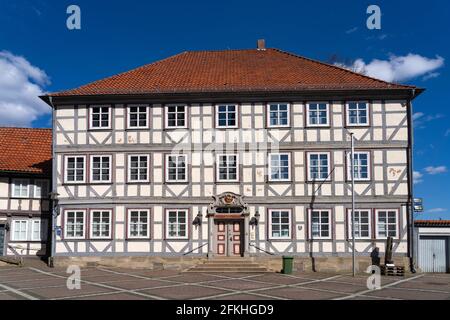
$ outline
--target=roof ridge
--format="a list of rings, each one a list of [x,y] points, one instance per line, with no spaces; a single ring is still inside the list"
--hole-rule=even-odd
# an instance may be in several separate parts
[[[375,81],[385,84],[396,86],[401,86],[407,88],[411,88],[411,89],[415,88],[414,86],[399,84],[401,83],[390,82],[369,76],[341,67],[320,61],[315,59],[309,58],[296,54],[289,52],[276,48],[270,48],[270,50],[278,51],[278,52],[301,59],[303,59],[314,63],[333,68],[362,77],[368,78]]]

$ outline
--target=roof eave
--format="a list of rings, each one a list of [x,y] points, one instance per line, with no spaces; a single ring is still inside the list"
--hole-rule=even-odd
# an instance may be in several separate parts
[[[406,88],[383,88],[337,89],[315,89],[293,90],[252,90],[244,91],[245,90],[228,91],[183,91],[144,93],[112,93],[84,95],[60,95],[52,96],[52,94],[45,95],[39,97],[45,102],[52,107],[56,104],[82,103],[83,102],[88,103],[100,100],[110,100],[117,99],[126,101],[127,100],[152,99],[157,100],[164,99],[195,98],[199,99],[218,98],[221,96],[229,98],[231,96],[238,98],[243,97],[274,96],[285,95],[286,97],[305,96],[328,96],[357,97],[362,96],[382,98],[386,95],[386,98],[397,98],[413,100],[426,90],[423,88],[410,87],[412,88],[404,87]]]

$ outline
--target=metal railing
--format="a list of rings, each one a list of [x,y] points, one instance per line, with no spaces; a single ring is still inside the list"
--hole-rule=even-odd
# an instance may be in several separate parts
[[[185,256],[197,250],[202,248],[207,245],[208,245],[208,242],[204,243],[204,244],[189,251],[183,254],[183,256]]]
[[[251,243],[249,243],[250,246],[256,248],[256,249],[261,251],[267,254],[271,255],[275,255],[275,254],[270,252],[258,247],[255,245]]]

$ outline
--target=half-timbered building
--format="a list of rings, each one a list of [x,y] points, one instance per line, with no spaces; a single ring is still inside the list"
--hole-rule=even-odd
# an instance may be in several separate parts
[[[370,262],[370,254],[377,246],[383,254],[386,237],[393,236],[395,256],[400,259],[409,257],[409,231],[411,191],[411,101],[423,90],[410,86],[389,83],[276,49],[267,49],[260,43],[258,49],[185,52],[151,64],[70,90],[48,94],[42,98],[53,108],[54,158],[53,186],[58,196],[59,212],[57,216],[54,255],[57,261],[128,261],[156,263],[184,262],[220,256],[238,256],[277,260],[282,255],[294,255],[298,266],[346,266],[354,249],[361,263]],[[352,249],[351,236],[350,132],[356,137],[354,168],[356,202],[355,219],[356,246]]]
[[[0,128],[0,257],[15,258],[34,256],[46,257],[50,252],[49,248],[50,204],[51,179],[52,167],[52,133],[51,129],[7,128]]]

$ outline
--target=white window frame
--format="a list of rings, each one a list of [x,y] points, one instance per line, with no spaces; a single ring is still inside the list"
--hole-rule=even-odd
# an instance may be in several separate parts
[[[315,240],[313,239],[324,240],[331,240],[333,235],[332,234],[332,228],[333,224],[332,219],[332,210],[330,209],[310,209],[308,210],[309,218],[309,238]],[[325,212],[329,213],[328,214],[328,224],[329,228],[328,230],[329,234],[328,237],[321,236],[314,236],[312,232],[312,226],[313,224],[312,219],[312,215],[314,211]],[[320,227],[319,233],[321,233],[321,229]],[[321,216],[320,215],[320,220],[322,220]]]
[[[41,220],[37,220],[35,219],[29,221],[30,227],[30,240],[33,241],[40,241],[42,240],[41,236],[42,236]],[[38,225],[39,237],[38,239],[34,238],[35,230],[36,225]]]
[[[308,180],[309,182],[316,181],[331,181],[331,177],[330,172],[331,174],[331,153],[329,152],[307,152],[307,174]],[[310,156],[312,155],[327,155],[328,160],[327,177],[328,178],[322,179],[324,178],[319,178],[313,179],[311,175],[311,161]]]
[[[112,227],[113,223],[112,218],[112,210],[108,209],[93,209],[95,210],[91,210],[89,216],[90,216],[89,227],[90,239],[112,239]],[[107,212],[109,216],[108,236],[94,236],[93,233],[93,223],[94,213],[100,213],[100,215],[102,220],[102,213]],[[100,225],[104,224],[101,220]]]
[[[110,155],[90,155],[90,179],[90,183],[97,184],[106,184],[111,183],[112,179],[112,156]],[[109,172],[108,176],[109,180],[103,180],[102,177],[102,172],[100,172],[100,174],[101,180],[94,180],[94,173],[93,175],[94,166],[93,157],[97,157],[103,158],[105,157],[109,158],[109,169],[108,167]],[[103,161],[101,158],[100,167],[100,171],[104,170],[103,169],[102,167]]]
[[[239,176],[240,167],[239,158],[239,154],[235,153],[231,154],[232,153],[228,154],[217,154],[216,157],[216,181],[219,182],[239,182],[240,174]],[[236,158],[236,179],[221,179],[220,176],[220,163],[219,158],[222,156],[227,156],[227,164],[226,168],[229,169],[230,167],[228,164],[228,157],[233,156],[237,157]],[[229,172],[227,172],[227,177],[229,176]]]
[[[186,154],[166,154],[165,159],[165,181],[170,183],[177,182],[187,182],[188,180],[188,173],[189,169],[188,158]],[[171,180],[169,177],[169,157],[177,157],[176,170],[176,174],[177,178],[175,180]],[[178,157],[182,157],[184,158],[185,168],[185,178],[183,179],[179,179],[178,176],[178,169],[180,169],[177,164],[178,162]]]
[[[65,156],[64,165],[64,183],[69,184],[82,184],[86,183],[87,160],[85,155],[71,155],[69,156]],[[68,162],[69,158],[83,158],[83,180],[81,181],[68,181]],[[75,162],[75,169],[74,167],[75,173],[75,177],[76,179],[77,161],[75,161]]]
[[[346,104],[346,125],[350,127],[363,127],[370,126],[370,116],[369,118],[370,112],[370,104],[366,101],[348,101]],[[350,123],[350,112],[349,108],[351,103],[355,103],[358,105],[357,110],[357,123]],[[366,123],[360,123],[359,120],[359,104],[363,103],[367,104],[366,105]]]
[[[165,106],[165,128],[168,129],[180,129],[187,128],[188,120],[188,109],[186,104],[170,104]],[[175,107],[178,109],[178,107],[184,107],[184,113],[183,111],[184,117],[184,125],[179,127],[178,122],[178,110],[176,110],[175,113],[175,119],[176,125],[174,126],[170,126],[169,123],[169,108],[171,107]]]
[[[278,127],[283,128],[290,127],[290,113],[291,107],[290,103],[267,103],[266,107],[267,127],[270,128],[276,128]],[[270,120],[271,120],[270,114],[271,112],[270,107],[276,105],[277,107],[277,114],[278,114],[277,118],[278,122],[280,118],[279,116],[280,112],[280,105],[286,105],[287,107],[287,124],[284,125],[280,124],[272,125]]]
[[[307,127],[329,127],[330,125],[330,107],[329,103],[325,102],[317,102],[313,101],[315,102],[309,102],[307,103],[306,114],[306,119]],[[325,124],[312,124],[310,121],[310,108],[311,104],[324,104],[326,105],[327,123]]]
[[[289,153],[269,153],[268,158],[268,180],[272,182],[285,181],[290,181],[291,179],[291,154]],[[280,178],[281,179],[273,179],[272,176],[272,156],[278,156],[278,160],[280,161],[280,157],[287,155],[288,157],[288,178],[284,179]],[[280,168],[279,166],[278,170]]]
[[[127,105],[127,129],[148,129],[149,127],[149,123],[150,119],[149,114],[149,105],[147,104],[129,104],[131,105]],[[146,120],[146,125],[144,126],[140,126],[139,123],[139,116],[141,113],[138,109],[144,107],[146,111],[145,110]],[[132,126],[131,123],[131,108],[138,108],[136,113],[138,117],[137,122],[137,126]]]
[[[87,227],[86,218],[86,210],[82,209],[83,210],[66,210],[64,213],[64,239],[72,239],[70,240],[85,239],[86,237],[86,231]],[[76,220],[77,214],[81,212],[83,216],[83,235],[81,236],[68,236],[67,233],[67,227],[68,223],[67,222],[69,213],[74,213],[76,214],[75,218],[74,231],[75,233]]]
[[[111,105],[90,105],[89,108],[89,129],[92,130],[104,130],[111,129],[112,127],[112,109]],[[93,109],[96,108],[108,108],[108,126],[102,126],[101,121],[101,115],[103,114],[100,109],[100,126],[98,127],[94,127],[93,124]]]
[[[268,222],[269,226],[268,230],[269,234],[269,239],[277,240],[278,239],[292,239],[292,209],[269,209],[268,212],[268,217],[269,221]],[[289,224],[289,230],[288,228],[289,233],[288,236],[284,236],[274,237],[272,231],[273,231],[272,220],[272,213],[274,212],[284,212],[288,212]],[[280,235],[281,233],[281,228],[280,230]]]
[[[42,179],[38,179],[34,181],[33,187],[33,197],[39,199],[44,199],[49,198],[50,187],[49,186],[49,180]],[[37,193],[38,183],[40,183],[40,194],[38,197]],[[43,194],[43,186],[45,186],[45,194]]]
[[[379,239],[387,239],[388,236],[384,237],[380,236],[379,233],[379,213],[382,212],[395,212],[396,221],[395,224],[396,235],[392,238],[397,239],[399,238],[399,210],[397,209],[376,209],[375,212],[375,226],[376,238]],[[390,224],[387,221],[386,226]]]
[[[238,128],[239,122],[239,108],[238,104],[232,103],[225,103],[221,104],[216,104],[215,107],[215,118],[216,128]],[[228,116],[228,114],[226,118],[227,120],[227,125],[225,126],[223,126],[219,125],[219,107],[221,106],[226,106],[227,108],[227,114],[229,113],[228,108],[230,106],[234,106],[235,108],[235,125],[228,125]]]
[[[372,221],[373,217],[371,209],[354,209],[358,216],[359,213],[359,218],[360,220],[361,212],[367,212],[368,214],[368,235],[369,236],[365,237],[358,236],[355,231],[355,238],[356,240],[361,239],[372,239]],[[353,239],[352,223],[353,222],[352,217],[352,211],[351,209],[347,209],[347,218],[348,224],[347,222],[348,232],[348,237],[349,239]],[[360,228],[360,232],[361,234],[361,230]]]
[[[29,241],[29,229],[28,220],[24,219],[16,219],[12,221],[11,240],[12,241]],[[25,238],[17,238],[16,235],[16,223],[25,224]]]
[[[367,151],[355,151],[354,153],[355,157],[358,154],[366,154],[367,156],[367,171],[368,177],[366,178],[362,178],[354,177],[355,182],[356,181],[370,181],[371,179],[371,152]],[[352,171],[353,167],[351,161],[351,152],[347,152],[347,171],[347,177],[348,181],[351,181],[352,177]],[[358,161],[358,163],[357,167],[360,168],[361,166]]]
[[[151,232],[150,228],[151,226],[150,217],[151,219],[150,213],[150,209],[128,209],[127,216],[127,238],[130,239],[150,239],[151,237]],[[139,217],[140,219],[142,213],[146,213],[147,217],[147,236],[142,236],[140,235],[136,236],[132,236],[130,232],[131,232],[131,213],[133,212],[137,212],[139,213]],[[144,224],[139,221],[137,226],[140,226]],[[138,234],[139,232],[139,227],[138,229]]]
[[[12,179],[12,184],[11,182],[12,190],[12,198],[30,198],[30,179],[25,179],[15,178],[17,179]],[[20,194],[16,194],[15,190],[16,185],[19,186],[20,190]],[[23,189],[26,185],[26,193],[24,196],[22,193],[22,187]]]
[[[165,225],[166,239],[180,240],[184,240],[189,239],[189,220],[188,222],[189,216],[189,211],[186,209],[166,209],[165,214]],[[179,224],[178,219],[178,213],[183,212],[185,215],[185,231],[186,235],[184,237],[180,236],[170,236],[169,233],[169,213],[174,211],[177,212],[177,222],[175,223]],[[179,228],[177,226],[177,233],[179,232]]]
[[[146,154],[129,154],[127,160],[127,182],[130,183],[136,183],[149,182],[150,180],[150,155]],[[131,157],[146,157],[147,159],[147,179],[139,179],[135,180],[131,179]],[[140,159],[138,160],[139,164],[137,168],[138,172],[138,178],[140,175],[139,170],[143,169],[140,165]]]

